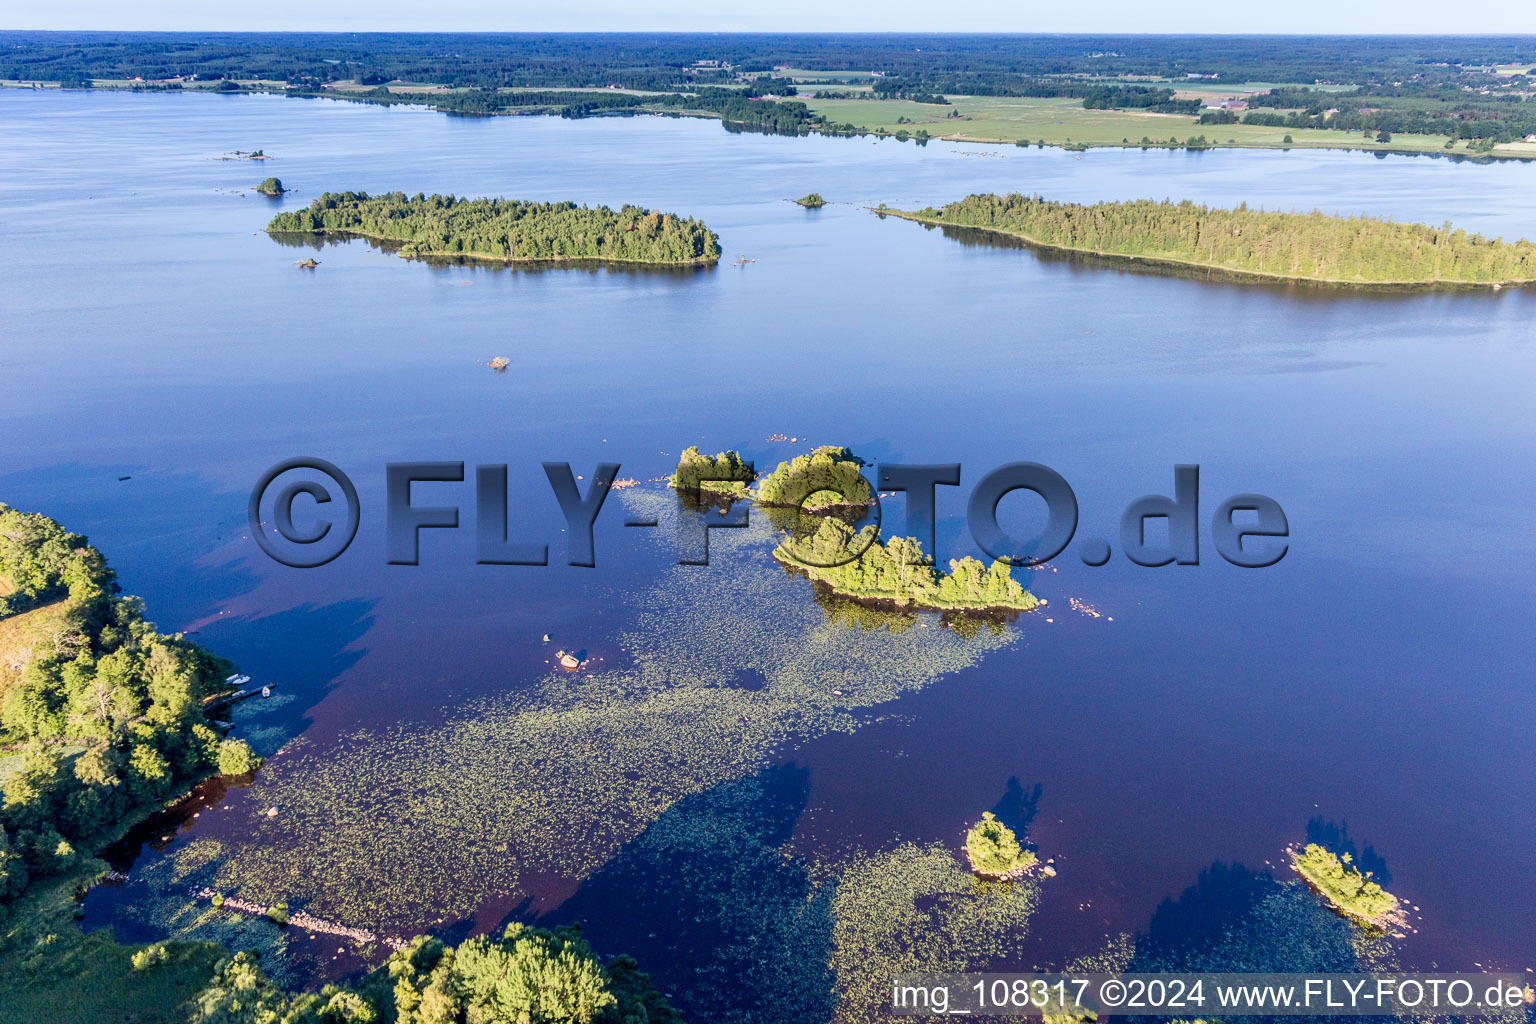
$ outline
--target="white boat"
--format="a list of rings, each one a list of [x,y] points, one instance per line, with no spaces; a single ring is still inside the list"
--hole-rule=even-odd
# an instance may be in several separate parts
[[[271,686],[263,686],[261,692],[261,696],[264,698],[269,698],[271,695]]]

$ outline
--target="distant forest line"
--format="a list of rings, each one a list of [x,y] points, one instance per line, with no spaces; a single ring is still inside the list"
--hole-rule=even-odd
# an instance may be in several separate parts
[[[1536,36],[1342,37],[1052,35],[526,34],[106,33],[0,31],[0,80],[88,87],[97,79],[145,89],[265,90],[379,103],[421,103],[454,114],[548,113],[570,117],[656,112],[719,117],[728,129],[796,134],[856,132],[855,124],[829,123],[797,100],[796,69],[816,69],[823,94],[944,104],[948,96],[1081,98],[1084,108],[1188,115],[1208,125],[1232,124],[1363,133],[1383,143],[1395,132],[1441,136],[1490,148],[1536,136]],[[1210,107],[1208,90],[1249,84],[1242,108]]]
[[[725,81],[739,72],[769,72],[779,67],[885,71],[894,75],[973,84],[979,75],[1157,75],[1214,74],[1227,81],[1312,82],[1318,78],[1344,83],[1425,75],[1450,81],[1465,67],[1536,62],[1536,36],[1330,36],[807,34],[592,33],[588,34],[244,33],[139,33],[4,31],[0,33],[0,78],[33,78],[67,75],[158,78],[197,73],[286,80],[302,75],[318,82],[351,79],[430,81],[465,87],[619,85],[626,88],[668,90],[686,80],[699,84]]]
[[[1319,213],[1270,212],[1243,206],[1228,211],[1188,202],[1106,202],[1089,205],[1054,202],[1033,195],[973,195],[940,208],[885,212],[922,222],[1004,233],[1040,246],[1113,257],[1205,267],[1235,274],[1352,285],[1481,286],[1536,282],[1536,244],[1523,240],[1511,244],[1446,226],[1436,227],[1364,217],[1338,217]]]

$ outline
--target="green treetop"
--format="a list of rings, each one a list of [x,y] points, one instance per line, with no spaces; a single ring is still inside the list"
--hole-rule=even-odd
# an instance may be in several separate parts
[[[542,203],[494,198],[465,199],[449,195],[407,195],[398,192],[371,196],[364,192],[324,193],[304,209],[281,213],[268,224],[268,232],[303,232],[361,236],[406,244],[413,254],[514,261],[582,259],[669,264],[698,264],[716,261],[720,254],[718,237],[700,221],[629,205],[617,210],[604,206],[579,206],[573,202]]]
[[[966,840],[966,854],[973,870],[981,876],[991,878],[1014,878],[1026,872],[1038,860],[1033,852],[1023,848],[1013,831],[997,819],[992,812],[984,812],[982,820],[969,830]]]
[[[810,537],[783,544],[773,554],[782,563],[831,588],[835,594],[858,599],[889,601],[901,607],[978,611],[999,609],[1026,611],[1035,608],[1039,601],[1012,578],[1010,566],[999,559],[990,567],[971,557],[950,561],[947,575],[927,563],[919,541],[909,537],[893,537],[882,541],[873,524],[857,531],[837,517],[826,517]]]
[[[800,455],[780,464],[757,485],[756,498],[760,503],[771,505],[816,507],[817,502],[807,502],[813,495],[826,498],[823,503],[865,504],[871,499],[871,489],[861,470],[865,463],[844,446],[820,446],[808,454]]]
[[[289,996],[264,976],[253,953],[243,952],[221,963],[212,984],[194,1000],[191,1020],[198,1024],[374,1022],[397,1024],[624,1024],[681,1024],[682,1019],[630,957],[620,955],[604,966],[575,927],[540,929],[517,923],[509,925],[499,939],[481,935],[452,948],[436,938],[418,937],[354,987],[330,985],[318,992]]]
[[[702,454],[697,446],[691,446],[682,453],[677,467],[668,483],[678,492],[695,492],[701,490],[723,492],[743,497],[747,496],[747,485],[754,480],[756,475],[733,449],[721,452],[712,457]]]

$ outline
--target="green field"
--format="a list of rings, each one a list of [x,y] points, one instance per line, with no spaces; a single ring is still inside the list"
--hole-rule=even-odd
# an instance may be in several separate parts
[[[1397,134],[1389,144],[1378,143],[1360,133],[1315,129],[1288,129],[1244,124],[1200,125],[1197,118],[1183,115],[1083,109],[1081,100],[1066,98],[1037,98],[949,96],[951,107],[900,100],[806,100],[812,110],[835,122],[887,133],[927,131],[931,137],[963,141],[1014,143],[1021,139],[1053,145],[1080,144],[1095,146],[1139,145],[1143,136],[1160,143],[1203,135],[1212,145],[1284,149],[1286,135],[1291,135],[1294,147],[1367,149],[1394,152],[1444,153],[1447,136]],[[1494,156],[1536,156],[1536,144],[1512,143],[1496,146]],[[1467,144],[1461,141],[1455,151],[1464,152]],[[959,118],[948,116],[954,111],[961,113]]]
[[[167,961],[146,970],[134,970],[131,955],[144,946],[117,944],[110,929],[83,933],[74,918],[76,890],[94,878],[94,871],[88,866],[76,874],[36,885],[12,905],[0,926],[0,1005],[0,1024],[101,1024],[110,1020],[143,1024],[182,1024],[189,1016],[183,1005],[210,981],[215,963],[226,951],[208,943],[167,942]]]

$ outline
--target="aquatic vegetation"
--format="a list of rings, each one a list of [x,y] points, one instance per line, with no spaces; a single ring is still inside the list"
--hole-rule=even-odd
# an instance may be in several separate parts
[[[1238,274],[1351,284],[1492,284],[1536,281],[1536,244],[1525,240],[1509,243],[1445,226],[1434,227],[1361,216],[1341,217],[1320,213],[1270,212],[1242,205],[1234,209],[1218,209],[1190,202],[1153,201],[1105,202],[1087,205],[1049,201],[1036,196],[973,195],[940,208],[888,212],[907,219],[1001,232],[1038,245],[1088,253],[1213,268]]]
[[[541,203],[493,198],[466,199],[453,196],[394,193],[371,195],[359,192],[327,193],[315,199],[306,209],[277,214],[268,225],[267,232],[306,232],[351,235],[402,243],[415,255],[459,256],[508,261],[588,259],[671,264],[712,263],[720,257],[718,237],[699,221],[628,205],[617,211],[605,206],[587,207],[571,202]]]
[[[1371,927],[1384,928],[1400,914],[1400,901],[1353,866],[1351,854],[1346,853],[1341,857],[1313,842],[1298,853],[1295,849],[1288,851],[1293,869],[1336,910]]]
[[[1016,878],[1026,872],[1036,863],[1037,857],[1033,852],[1022,847],[1012,829],[1001,823],[991,811],[984,812],[982,819],[968,831],[965,846],[966,855],[973,871],[983,878],[1004,879]]]
[[[406,725],[345,735],[322,758],[300,747],[267,761],[239,813],[249,815],[249,840],[226,844],[199,882],[261,903],[283,898],[321,917],[406,935],[432,920],[466,918],[483,905],[535,898],[549,878],[585,878],[683,798],[752,774],[784,743],[858,728],[884,705],[970,665],[1013,640],[1012,630],[983,630],[969,640],[930,622],[900,631],[858,629],[830,621],[816,603],[804,600],[803,586],[761,556],[773,537],[764,523],[714,539],[710,571],[674,565],[651,589],[624,596],[633,609],[633,625],[614,637],[628,661],[580,676],[551,672],[524,689],[468,706],[438,726]],[[633,513],[667,521],[679,513],[672,494],[631,488],[621,496]],[[745,672],[762,683],[751,690],[738,684]],[[283,808],[275,819],[262,814],[270,805]]]
[[[838,870],[832,909],[835,920],[832,964],[836,972],[839,1003],[836,1021],[856,1024],[889,1020],[889,977],[902,972],[970,972],[1001,968],[1016,950],[1039,903],[1039,885],[1028,878],[1014,882],[979,881],[943,846],[905,843],[883,854],[856,859]]]

